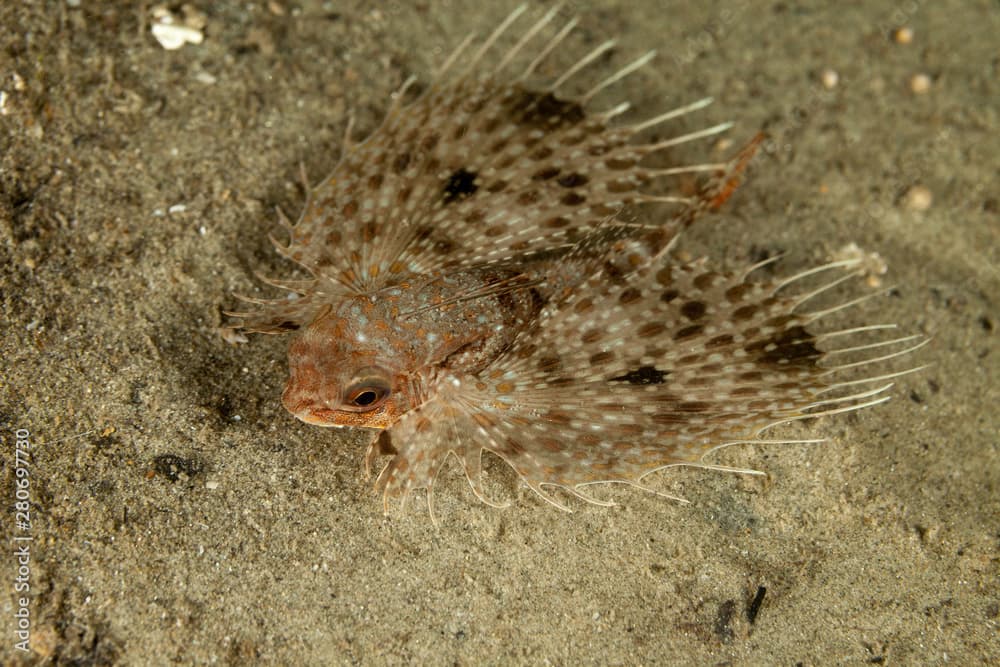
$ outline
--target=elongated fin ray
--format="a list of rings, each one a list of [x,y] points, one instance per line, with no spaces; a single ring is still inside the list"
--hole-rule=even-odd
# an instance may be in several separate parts
[[[551,39],[531,63],[524,70],[518,80],[523,81],[529,78],[537,68],[544,60],[566,37],[575,27],[578,23],[578,19],[574,17]]]
[[[554,93],[573,76],[579,72],[592,62],[615,47],[617,40],[607,40],[594,49],[584,57],[580,59],[550,85],[549,90]]]
[[[652,50],[627,65],[599,83],[582,96],[579,101],[585,104],[602,90],[612,85],[646,65],[656,56],[656,51]]]

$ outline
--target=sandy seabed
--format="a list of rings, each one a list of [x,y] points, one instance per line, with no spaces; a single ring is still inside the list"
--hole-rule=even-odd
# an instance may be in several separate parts
[[[892,402],[863,412],[786,427],[788,437],[826,437],[822,445],[729,448],[718,462],[766,470],[766,480],[688,469],[663,474],[657,482],[691,505],[624,490],[607,491],[618,507],[575,506],[572,516],[554,510],[495,465],[492,486],[513,503],[502,511],[478,503],[455,469],[442,476],[436,495],[440,528],[428,521],[419,497],[405,513],[384,514],[361,470],[361,438],[298,424],[280,405],[286,340],[263,337],[232,346],[216,331],[235,291],[255,293],[252,272],[288,273],[267,242],[275,205],[294,213],[302,204],[299,163],[316,179],[335,166],[348,112],[355,111],[359,136],[376,128],[392,92],[410,73],[424,81],[465,34],[490,31],[513,5],[444,0],[371,6],[358,2],[193,3],[206,14],[203,43],[168,52],[150,35],[151,8],[127,3],[53,1],[0,4],[0,290],[4,319],[2,393],[0,397],[5,543],[0,651],[6,664],[575,664],[677,665],[983,664],[1000,662],[1000,547],[998,361],[1000,107],[997,49],[1000,7],[986,0],[899,3],[599,2],[566,5],[582,22],[560,57],[564,64],[609,36],[622,37],[614,63],[658,48],[659,59],[615,89],[642,117],[711,94],[718,102],[692,122],[734,120],[737,142],[764,128],[773,140],[725,211],[684,238],[684,249],[730,269],[779,251],[788,270],[822,261],[849,242],[882,254],[893,290],[856,315],[933,338],[917,355],[928,369],[897,381]],[[18,650],[19,576],[29,569],[30,652]],[[19,527],[15,513],[18,468],[28,469],[31,529]],[[18,428],[30,446],[30,460],[17,458]],[[891,35],[901,25],[913,29],[910,41]]]

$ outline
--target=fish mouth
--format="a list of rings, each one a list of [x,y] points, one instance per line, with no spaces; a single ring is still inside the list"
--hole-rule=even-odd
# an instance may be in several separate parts
[[[289,405],[290,401],[284,401],[286,409],[297,419],[307,424],[327,428],[370,428],[379,430],[387,428],[392,422],[387,419],[387,414],[380,410],[376,410],[366,413],[359,413],[335,409],[323,404],[310,401],[304,401]]]
[[[308,408],[295,413],[294,416],[307,424],[324,427],[343,427],[343,424],[339,424],[334,421],[335,417],[335,411],[323,408]]]
[[[312,397],[297,395],[289,382],[282,396],[282,403],[286,410],[299,420],[310,425],[325,427],[342,426],[337,417],[337,411],[317,401]]]

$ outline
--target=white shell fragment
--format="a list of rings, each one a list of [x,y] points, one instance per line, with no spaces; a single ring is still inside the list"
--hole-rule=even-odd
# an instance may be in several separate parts
[[[152,9],[152,19],[151,31],[154,37],[162,47],[168,50],[176,50],[188,43],[199,44],[204,40],[203,30],[206,20],[205,15],[188,5],[182,6],[182,16],[179,17],[165,6],[159,5]]]

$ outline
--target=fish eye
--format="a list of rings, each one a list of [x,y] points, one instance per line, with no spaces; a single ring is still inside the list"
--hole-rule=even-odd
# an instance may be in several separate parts
[[[353,405],[360,407],[366,407],[376,402],[380,397],[380,392],[375,389],[364,389],[351,400]]]
[[[343,408],[350,411],[365,412],[373,410],[381,405],[388,397],[391,392],[389,384],[385,379],[376,377],[366,377],[351,384],[345,393],[345,399]]]

